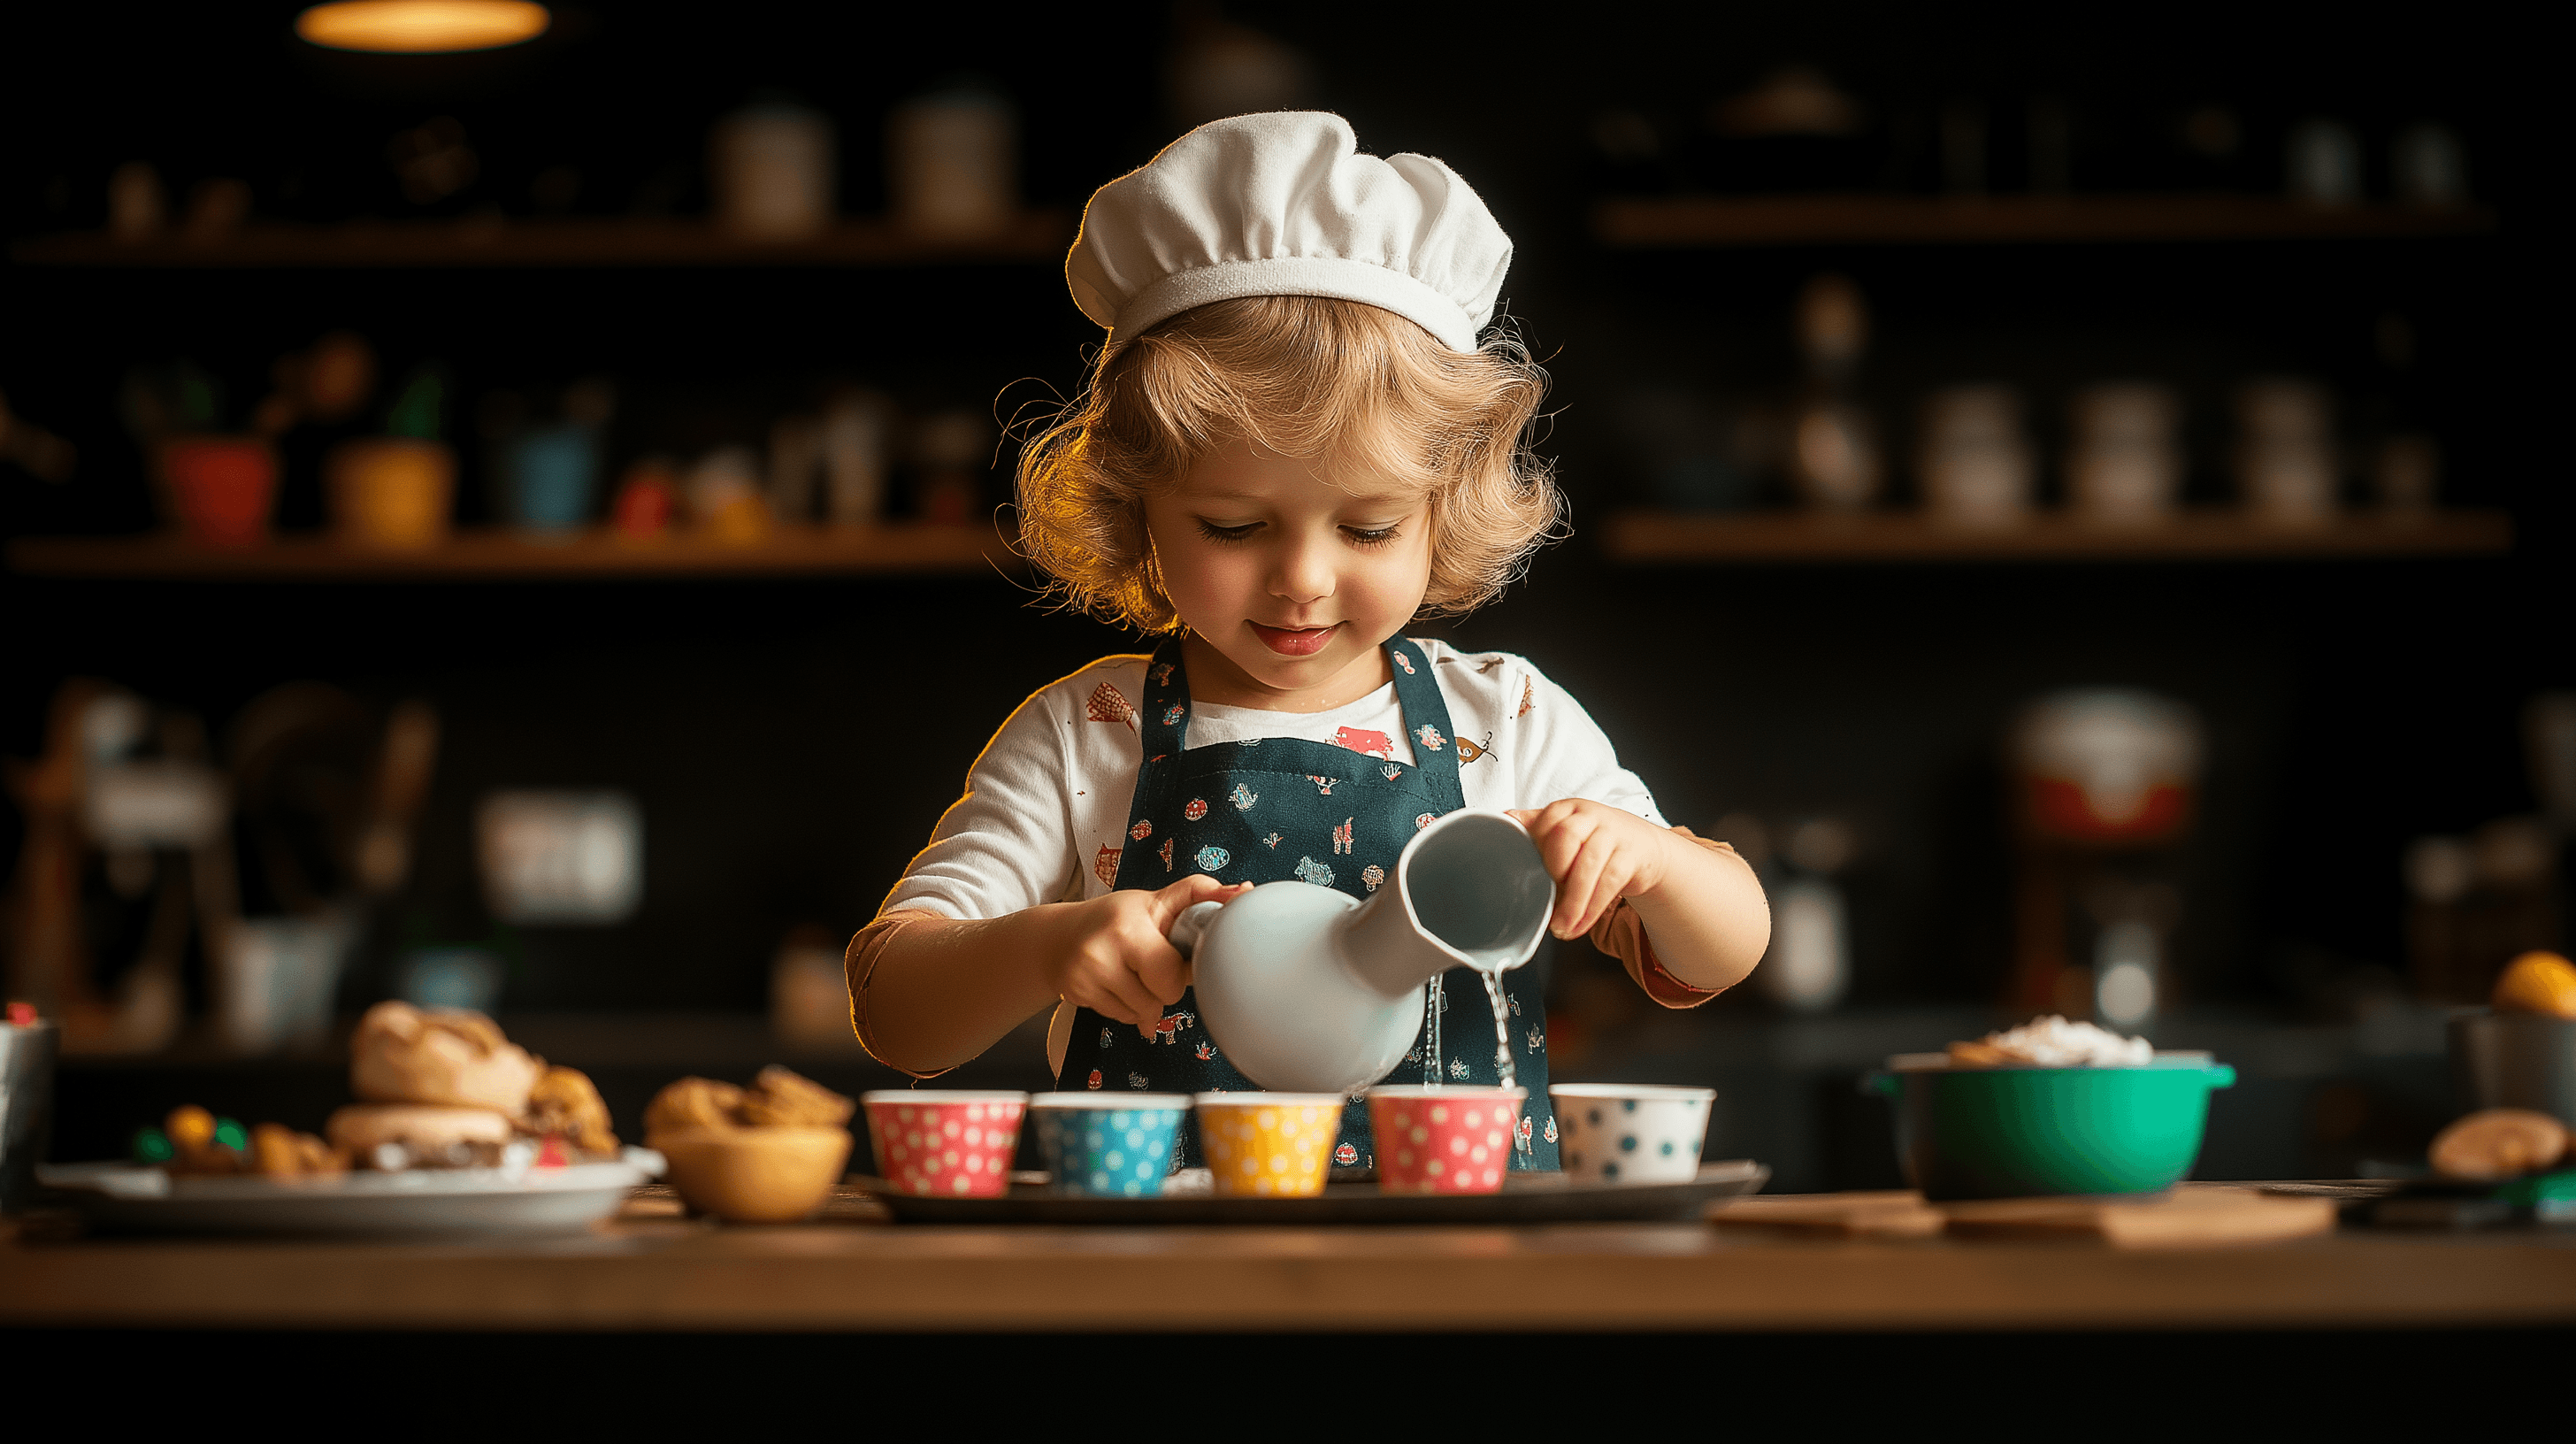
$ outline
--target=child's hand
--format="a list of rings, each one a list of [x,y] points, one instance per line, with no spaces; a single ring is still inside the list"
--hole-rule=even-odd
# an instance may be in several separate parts
[[[1587,934],[1619,899],[1650,892],[1662,883],[1673,837],[1665,829],[1624,810],[1589,799],[1563,799],[1541,809],[1510,810],[1509,815],[1524,824],[1538,845],[1546,868],[1557,886],[1557,901],[1549,926],[1556,938],[1570,939]]]
[[[1250,883],[1227,885],[1203,874],[1190,875],[1158,890],[1124,889],[1073,907],[1069,934],[1047,963],[1049,982],[1065,1000],[1141,1029],[1160,1019],[1164,1007],[1179,1000],[1190,981],[1190,965],[1168,941],[1169,926],[1185,909],[1204,901],[1227,899],[1249,889]]]

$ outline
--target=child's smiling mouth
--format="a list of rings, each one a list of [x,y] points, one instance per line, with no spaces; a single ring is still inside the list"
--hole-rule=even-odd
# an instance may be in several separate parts
[[[1256,623],[1247,623],[1260,639],[1272,652],[1285,656],[1306,657],[1321,651],[1341,624],[1299,629],[1278,628]]]

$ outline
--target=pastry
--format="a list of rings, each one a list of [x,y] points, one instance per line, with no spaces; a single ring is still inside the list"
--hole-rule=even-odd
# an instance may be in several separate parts
[[[261,1123],[251,1131],[251,1161],[260,1173],[273,1178],[340,1174],[348,1169],[348,1155],[312,1135],[298,1133],[278,1123]]]
[[[522,1128],[537,1136],[560,1135],[579,1153],[615,1157],[620,1146],[612,1127],[610,1114],[596,1087],[586,1075],[572,1068],[550,1066],[531,1091]]]
[[[743,1090],[732,1084],[689,1076],[663,1088],[647,1107],[644,1120],[648,1143],[653,1135],[694,1127],[727,1128],[739,1126],[736,1111],[742,1100]]]
[[[2518,956],[2499,978],[2492,996],[2493,1009],[2499,1013],[2517,1013],[2576,1020],[2576,966],[2563,956],[2535,950]]]
[[[342,1107],[331,1115],[324,1131],[333,1149],[386,1172],[413,1166],[476,1166],[496,1163],[516,1132],[510,1117],[490,1109],[412,1104],[359,1104]]]
[[[2532,1110],[2500,1108],[2479,1111],[2455,1121],[2435,1137],[2429,1152],[2434,1171],[2446,1177],[2474,1181],[2503,1181],[2552,1166],[2567,1153],[2569,1132],[2554,1116]]]
[[[853,1100],[824,1088],[779,1065],[765,1067],[737,1106],[737,1117],[750,1126],[800,1126],[845,1127],[856,1109]]]
[[[352,1088],[359,1098],[372,1102],[432,1104],[483,1109],[514,1117],[524,1112],[544,1065],[525,1050],[509,1043],[489,1017],[461,1010],[422,1011],[400,1002],[384,1002],[370,1009],[362,1018],[352,1043]]]

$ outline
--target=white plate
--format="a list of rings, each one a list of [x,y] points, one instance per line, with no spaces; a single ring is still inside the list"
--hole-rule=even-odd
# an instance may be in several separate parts
[[[38,1165],[38,1182],[81,1210],[94,1228],[112,1232],[368,1236],[465,1235],[578,1231],[616,1212],[631,1188],[660,1175],[665,1161],[651,1150],[629,1147],[620,1160],[552,1168],[415,1170],[387,1173],[361,1169],[334,1176],[275,1179],[259,1176],[172,1178],[160,1169],[121,1163]]]

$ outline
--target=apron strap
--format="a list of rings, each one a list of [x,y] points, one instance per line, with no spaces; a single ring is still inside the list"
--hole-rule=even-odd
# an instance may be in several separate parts
[[[1465,807],[1452,719],[1433,673],[1432,663],[1418,644],[1398,634],[1385,644],[1419,779],[1445,804],[1444,812]]]

